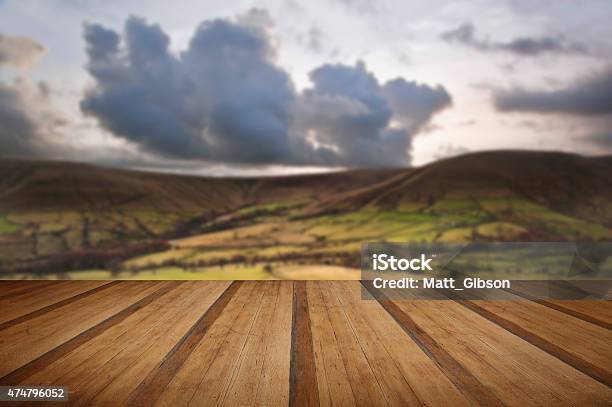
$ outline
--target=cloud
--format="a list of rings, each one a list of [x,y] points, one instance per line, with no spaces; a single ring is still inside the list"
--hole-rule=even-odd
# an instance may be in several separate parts
[[[27,37],[9,36],[0,34],[0,67],[24,68],[28,68],[37,64],[39,60],[46,51],[45,47],[34,40]]]
[[[334,0],[330,3],[336,3],[340,5],[358,13],[371,15],[379,13],[379,9],[380,5],[375,2],[370,1],[366,0]]]
[[[434,155],[437,160],[445,159],[469,153],[471,151],[467,148],[462,146],[453,145],[455,144],[448,144],[440,145]]]
[[[535,38],[531,37],[518,37],[506,42],[497,42],[486,39],[477,38],[474,25],[470,23],[465,23],[453,29],[441,34],[441,38],[446,42],[459,44],[477,49],[481,51],[497,51],[506,52],[521,56],[538,56],[542,54],[576,54],[578,55],[590,53],[585,45],[575,42],[571,42],[560,36],[543,36]]]
[[[323,48],[324,35],[320,28],[315,26],[311,26],[307,34],[308,39],[307,42],[307,47],[314,52],[321,52]]]
[[[176,54],[169,51],[170,39],[160,27],[135,16],[127,20],[122,34],[96,24],[85,24],[84,35],[88,59],[87,70],[94,80],[94,86],[88,89],[81,103],[81,110],[115,135],[134,144],[144,152],[171,159],[194,159],[212,162],[244,164],[339,165],[355,166],[400,165],[410,163],[410,139],[437,112],[450,104],[450,95],[440,86],[432,88],[399,78],[382,85],[361,61],[355,65],[324,65],[311,71],[312,87],[298,93],[289,75],[275,63],[275,45],[271,35],[273,23],[265,11],[253,10],[233,20],[220,19],[201,22],[184,52]]]
[[[333,60],[337,58],[341,52],[338,46],[334,45],[332,38],[330,38],[326,32],[317,25],[314,24],[302,30],[293,31],[292,35],[297,43],[307,51],[314,54],[319,54],[319,57],[325,57]]]
[[[0,83],[0,156],[44,156],[54,150],[55,146],[56,135],[60,128],[66,124],[64,119],[53,109],[49,101],[49,95],[50,91],[47,84],[43,82],[35,84],[28,78],[18,77],[10,84]]]
[[[1,144],[0,155],[22,155],[28,153],[32,148],[31,142],[34,137],[36,126],[25,113],[19,93],[12,87],[0,83],[0,122],[2,125],[0,128],[0,140]]]
[[[605,149],[608,153],[612,152],[612,131],[607,133],[596,133],[588,136],[586,140],[599,147]]]
[[[115,134],[138,144],[146,150],[162,156],[176,158],[198,158],[240,162],[281,161],[287,147],[287,129],[289,122],[289,107],[294,97],[294,92],[287,74],[271,64],[268,58],[269,46],[254,29],[222,20],[204,22],[196,31],[187,50],[177,57],[169,53],[169,39],[158,25],[150,25],[140,18],[130,18],[125,25],[125,49],[120,49],[118,34],[97,25],[86,25],[85,30],[89,60],[88,70],[96,80],[96,86],[88,92],[81,104],[82,111],[98,118],[103,126]]]
[[[300,108],[297,115],[300,131],[306,133],[318,148],[318,156],[325,160],[348,166],[371,166],[386,163],[390,165],[404,165],[408,163],[408,154],[410,146],[410,135],[403,129],[396,130],[389,127],[392,111],[376,78],[367,71],[364,63],[358,63],[354,66],[340,65],[324,65],[311,72],[310,77],[314,87],[306,90],[300,99]]]
[[[538,91],[533,91],[520,88],[515,88],[507,90],[495,90],[493,94],[496,108],[501,111],[521,111],[539,113],[563,113],[577,115],[612,115],[612,66],[595,74],[576,79],[573,83],[568,86],[554,90]]]
[[[368,72],[363,62],[358,62],[355,66],[339,65],[325,65],[314,70],[310,75],[313,87],[305,91],[301,99],[301,110],[298,115],[302,127],[320,149],[321,154],[335,152],[336,158],[344,165],[370,166],[383,164],[392,166],[409,164],[409,152],[411,148],[411,139],[431,118],[435,113],[450,105],[451,101],[450,95],[440,86],[435,88],[406,81],[400,78],[381,84],[372,73]]]
[[[554,115],[555,120],[562,118],[573,121],[582,134],[582,139],[601,150],[612,152],[612,108],[612,65],[606,69],[577,78],[571,83],[566,86],[552,90],[530,90],[518,87],[510,89],[493,89],[493,99],[495,107],[501,112],[519,112],[546,115]]]
[[[384,93],[390,104],[394,112],[395,119],[401,122],[412,133],[416,133],[421,127],[429,122],[434,114],[451,105],[452,101],[451,95],[440,85],[433,87],[411,81],[407,81],[401,78],[398,78],[388,82],[384,86]]]
[[[10,82],[0,82],[0,157],[15,156],[44,156],[55,150],[57,135],[61,128],[66,125],[66,121],[53,107],[50,101],[51,89],[45,81],[35,82],[18,70],[14,75],[7,75],[6,78],[11,78]],[[34,67],[45,52],[45,47],[30,38],[9,36],[0,34],[0,68],[13,68],[22,69]]]

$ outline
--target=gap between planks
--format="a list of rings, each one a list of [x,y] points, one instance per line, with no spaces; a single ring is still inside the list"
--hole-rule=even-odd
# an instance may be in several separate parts
[[[319,396],[315,364],[311,323],[306,285],[306,281],[295,281],[293,290],[293,304],[291,342],[290,383],[289,407],[315,406],[319,406]]]

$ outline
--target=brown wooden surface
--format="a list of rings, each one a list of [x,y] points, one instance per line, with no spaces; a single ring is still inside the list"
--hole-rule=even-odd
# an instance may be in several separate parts
[[[609,382],[612,371],[612,333],[602,321],[609,322],[612,311],[611,301],[536,302],[508,293],[508,301],[405,300],[363,300],[360,282],[314,281],[229,282],[0,282],[0,384],[68,386],[71,405],[244,406],[360,405],[364,406],[445,405],[612,405],[612,390]]]
[[[318,388],[315,366],[311,322],[308,299],[308,294],[306,288],[306,282],[300,281],[296,281],[294,285],[292,332],[292,342],[290,386],[291,391],[290,396],[290,406],[315,406],[319,405]]]
[[[503,296],[508,299],[494,301],[472,300],[458,301],[463,305],[529,342],[608,386],[612,386],[612,380],[611,361],[610,357],[612,340],[612,331],[603,327],[535,302],[531,301],[524,301],[512,293],[507,293]],[[600,301],[603,307],[607,305],[608,301]]]

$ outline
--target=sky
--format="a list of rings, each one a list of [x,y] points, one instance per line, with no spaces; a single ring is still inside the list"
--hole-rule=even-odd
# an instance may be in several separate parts
[[[587,155],[612,154],[612,1],[584,0],[578,8],[573,0],[442,1],[290,0],[232,1],[0,0],[0,156],[69,160],[135,168],[212,175],[246,175],[296,173],[355,167],[416,166],[459,154],[494,149],[556,150]]]

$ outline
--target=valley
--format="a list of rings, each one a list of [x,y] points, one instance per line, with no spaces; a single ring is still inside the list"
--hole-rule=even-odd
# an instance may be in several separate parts
[[[0,270],[2,278],[137,279],[357,279],[362,242],[444,242],[453,243],[479,241],[610,241],[612,235],[612,157],[589,158],[559,153],[503,151],[465,155],[413,169],[356,170],[326,174],[259,178],[208,178],[129,171],[69,163],[10,160],[0,162]]]

